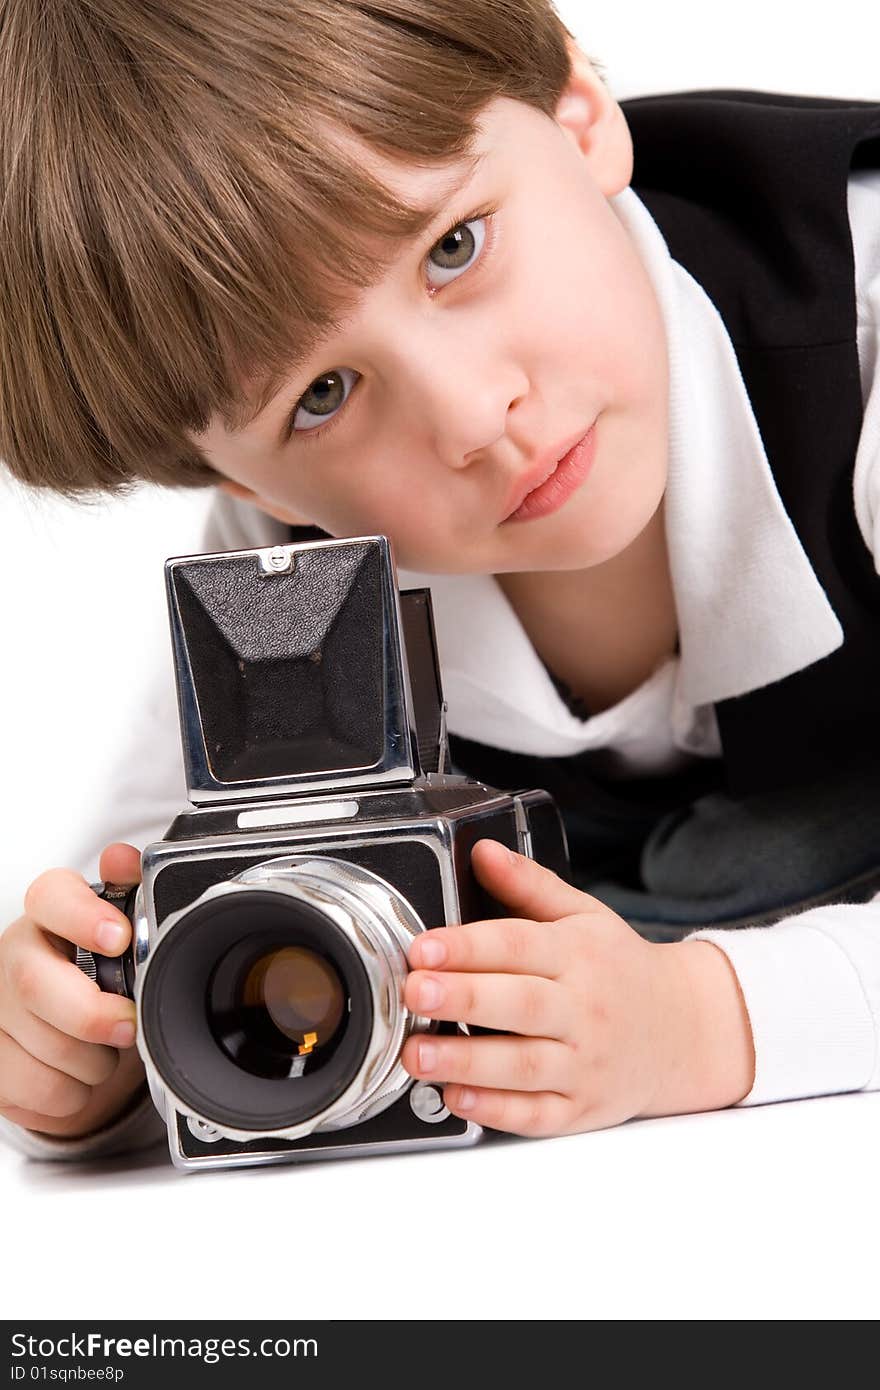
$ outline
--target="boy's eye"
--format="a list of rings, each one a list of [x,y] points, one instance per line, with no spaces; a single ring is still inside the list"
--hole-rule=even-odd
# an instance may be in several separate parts
[[[453,227],[440,238],[429,251],[427,259],[432,287],[439,288],[457,277],[471,266],[479,256],[486,238],[486,217],[476,217]]]
[[[439,288],[457,278],[479,258],[486,240],[488,215],[471,218],[455,225],[438,240],[428,253],[429,279],[432,288]],[[301,432],[313,430],[323,425],[340,410],[347,400],[359,376],[353,369],[341,367],[327,372],[316,378],[298,400],[292,418],[292,431]]]
[[[354,385],[358,375],[353,369],[341,367],[322,374],[313,381],[297,402],[293,418],[293,430],[307,430],[323,424],[344,405]]]

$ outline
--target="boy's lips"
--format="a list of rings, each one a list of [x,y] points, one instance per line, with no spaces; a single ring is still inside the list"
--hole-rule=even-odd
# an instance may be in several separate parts
[[[550,479],[563,459],[590,434],[595,425],[596,421],[585,431],[581,431],[559,445],[543,452],[536,463],[526,474],[519,477],[515,482],[502,515],[502,522],[510,520],[523,504],[528,496]]]

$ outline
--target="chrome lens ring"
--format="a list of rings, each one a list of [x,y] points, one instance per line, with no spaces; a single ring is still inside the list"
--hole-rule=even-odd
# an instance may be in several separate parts
[[[409,1034],[434,1027],[430,1019],[410,1014],[402,999],[408,969],[407,952],[412,939],[427,928],[405,897],[378,874],[355,863],[326,857],[286,856],[265,862],[243,872],[237,880],[244,885],[276,889],[324,911],[351,941],[361,956],[370,984],[373,1007],[373,1037],[362,1067],[349,1089],[329,1108],[315,1117],[312,1130],[345,1128],[365,1120],[391,1105],[413,1080],[398,1059]]]
[[[286,896],[326,916],[357,952],[367,978],[373,1014],[372,1031],[362,1063],[349,1085],[330,1105],[293,1125],[270,1130],[278,1138],[296,1139],[316,1131],[350,1127],[386,1109],[413,1081],[398,1059],[405,1040],[412,1032],[432,1029],[433,1021],[410,1013],[402,1001],[407,969],[406,953],[411,940],[426,927],[404,896],[377,874],[345,860],[294,855],[272,859],[249,868],[232,879],[211,886],[188,906],[165,920],[161,935],[164,940],[185,917],[213,901],[256,889]],[[165,1105],[192,1116],[194,1106],[180,1097],[159,1068],[142,1027],[141,997],[154,957],[151,952],[136,977],[135,994],[139,1018],[139,1045],[155,1095],[154,1079],[164,1093]],[[209,1114],[195,1114],[194,1119],[219,1128],[228,1137],[243,1143],[268,1132],[233,1128]]]

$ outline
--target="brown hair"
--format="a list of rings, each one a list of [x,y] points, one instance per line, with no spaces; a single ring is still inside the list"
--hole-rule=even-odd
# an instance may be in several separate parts
[[[409,208],[358,164],[335,134],[354,134],[384,156],[433,165],[468,154],[479,112],[492,97],[506,95],[552,113],[570,72],[565,30],[550,0],[240,0],[39,0],[0,0],[0,459],[21,482],[74,498],[97,492],[123,494],[137,481],[196,488],[218,479],[186,432],[200,433],[216,410],[233,429],[249,418],[278,390],[292,361],[334,323],[357,289],[374,282],[393,256],[394,241],[419,234],[438,210]],[[363,256],[364,238],[382,237],[385,262]]]

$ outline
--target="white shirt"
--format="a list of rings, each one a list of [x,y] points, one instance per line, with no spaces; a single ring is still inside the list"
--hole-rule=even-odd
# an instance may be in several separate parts
[[[600,747],[617,751],[621,775],[665,772],[694,757],[722,753],[713,703],[766,685],[819,660],[841,645],[844,635],[779,497],[734,352],[722,319],[701,286],[671,256],[658,227],[636,193],[627,188],[611,202],[643,258],[661,307],[668,339],[670,371],[669,471],[665,502],[667,543],[679,625],[680,655],[664,661],[645,682],[616,705],[582,721],[568,710],[494,577],[399,574],[401,588],[430,586],[450,731],[479,742],[534,755],[566,755]],[[701,930],[689,938],[713,941],[727,954],[742,987],[755,1041],[757,1077],[743,1105],[880,1086],[880,893],[870,903],[813,908],[765,928]],[[112,784],[112,796],[76,862],[88,880],[96,880],[98,855],[105,844],[120,839],[140,847],[162,838],[172,818],[186,806],[171,658],[157,652],[157,683]],[[855,259],[860,373],[865,410],[854,475],[854,507],[862,536],[880,573],[880,173],[869,171],[850,176],[848,198]],[[287,539],[287,528],[254,508],[219,493],[209,513],[202,552],[266,545]],[[0,1121],[0,1132],[28,1152],[61,1158],[115,1150],[156,1135],[156,1119],[148,1102],[104,1134],[77,1141],[43,1139]]]

